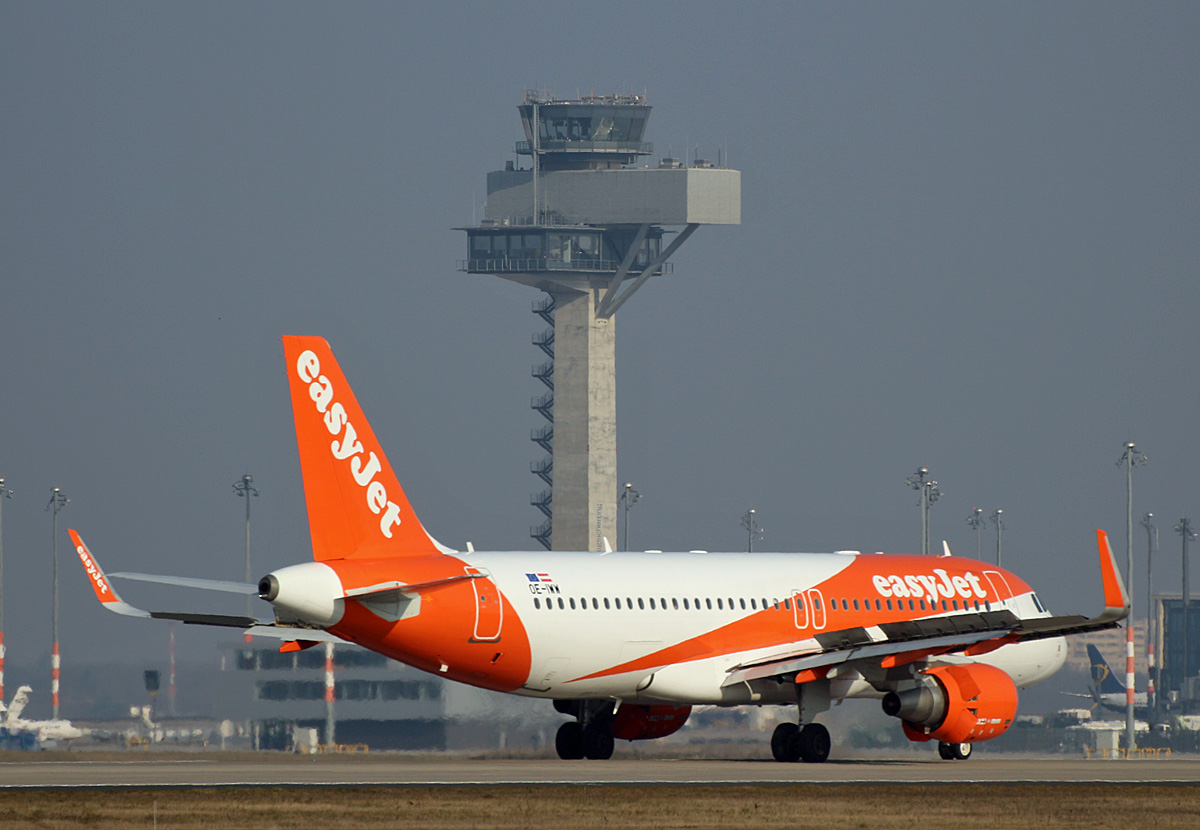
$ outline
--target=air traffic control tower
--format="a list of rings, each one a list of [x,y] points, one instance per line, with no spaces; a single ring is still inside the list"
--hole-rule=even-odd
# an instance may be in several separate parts
[[[530,91],[519,109],[526,140],[516,143],[516,160],[487,176],[487,202],[482,223],[466,228],[468,253],[459,270],[496,276],[546,292],[533,308],[552,327],[532,338],[549,358],[532,369],[549,391],[533,399],[532,406],[551,423],[533,431],[531,438],[550,454],[530,467],[549,486],[530,500],[546,518],[530,535],[553,550],[603,550],[605,540],[616,546],[618,497],[615,376],[615,313],[649,278],[671,272],[669,259],[701,224],[740,224],[740,173],[697,158],[688,162],[665,157],[653,164],[639,164],[654,151],[643,138],[651,108],[641,96],[593,96],[570,102]]]

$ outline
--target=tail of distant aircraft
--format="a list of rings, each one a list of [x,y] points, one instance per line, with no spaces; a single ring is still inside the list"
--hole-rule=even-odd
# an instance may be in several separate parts
[[[7,710],[6,723],[10,725],[15,724],[20,718],[28,703],[31,687],[27,686],[21,686],[13,697],[12,701]]]
[[[1124,696],[1126,692],[1126,686],[1115,676],[1095,645],[1088,644],[1087,649],[1091,666],[1091,676],[1097,693],[1101,695],[1119,695]]]
[[[283,339],[314,557],[318,561],[335,559],[403,557],[447,551],[426,532],[414,512],[327,342],[321,337],[287,336]]]

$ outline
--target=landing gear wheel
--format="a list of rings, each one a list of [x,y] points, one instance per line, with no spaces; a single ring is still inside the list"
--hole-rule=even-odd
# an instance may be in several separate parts
[[[584,757],[583,738],[583,729],[577,721],[571,721],[562,724],[557,731],[555,742],[556,750],[559,757],[564,760],[576,760]]]
[[[973,749],[973,745],[969,743],[951,743],[939,742],[938,747],[938,752],[940,757],[945,760],[966,760],[972,755]]]
[[[798,736],[799,759],[809,763],[822,763],[828,759],[831,748],[831,738],[827,728],[818,723],[810,723],[801,729]]]
[[[595,760],[606,760],[611,758],[614,752],[615,742],[612,730],[606,725],[593,723],[582,731],[582,755],[588,759]]]
[[[800,730],[797,724],[786,722],[777,725],[772,735],[771,742],[771,748],[774,759],[780,762],[795,762],[799,760],[800,754],[796,739]]]

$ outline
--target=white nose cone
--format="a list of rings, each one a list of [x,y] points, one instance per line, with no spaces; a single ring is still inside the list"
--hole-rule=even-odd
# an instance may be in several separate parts
[[[326,627],[334,625],[340,621],[344,612],[344,589],[335,571],[323,563],[311,562],[281,568],[263,577],[259,584],[259,596],[273,605],[279,618],[286,620],[296,620]]]

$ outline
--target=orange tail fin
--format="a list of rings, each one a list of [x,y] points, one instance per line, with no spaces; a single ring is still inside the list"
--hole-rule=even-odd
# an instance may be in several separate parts
[[[415,515],[401,487],[327,342],[320,337],[284,336],[283,341],[314,556],[317,561],[355,557],[380,557],[426,555],[444,550],[427,533]]]

